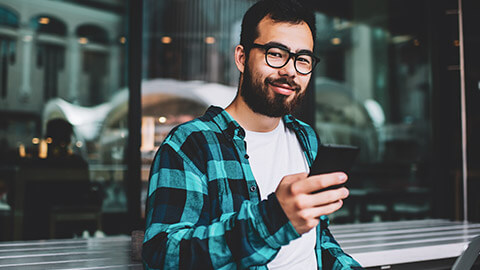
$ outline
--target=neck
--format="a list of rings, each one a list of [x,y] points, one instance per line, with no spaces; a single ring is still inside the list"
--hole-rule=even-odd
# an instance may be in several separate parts
[[[274,130],[278,125],[282,117],[269,117],[255,112],[251,110],[249,106],[244,102],[243,98],[239,94],[235,99],[225,110],[245,129],[250,131],[259,132],[268,132]]]

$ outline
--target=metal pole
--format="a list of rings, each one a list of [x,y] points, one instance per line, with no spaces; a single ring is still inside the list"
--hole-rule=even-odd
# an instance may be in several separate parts
[[[129,90],[128,109],[128,141],[126,154],[126,158],[128,166],[126,182],[128,200],[127,201],[128,213],[130,225],[130,231],[141,229],[141,180],[141,158],[140,154],[141,134],[141,90],[142,68],[142,48],[143,0],[128,0],[129,11],[128,24],[128,37],[127,41],[128,51],[128,86]]]
[[[462,165],[463,187],[463,203],[464,221],[467,222],[468,220],[468,208],[467,185],[467,179],[468,174],[467,165],[467,139],[466,106],[466,98],[465,79],[464,46],[463,21],[462,0],[458,0],[458,11],[459,33],[459,41],[460,63],[460,70],[461,98],[461,119],[462,153]]]

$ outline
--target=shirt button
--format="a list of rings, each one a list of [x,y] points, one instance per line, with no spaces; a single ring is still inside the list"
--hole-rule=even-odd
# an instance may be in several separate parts
[[[246,158],[244,159],[249,159],[249,155],[247,154],[246,153],[244,157]]]
[[[251,192],[255,192],[256,190],[256,186],[251,186],[250,189]]]

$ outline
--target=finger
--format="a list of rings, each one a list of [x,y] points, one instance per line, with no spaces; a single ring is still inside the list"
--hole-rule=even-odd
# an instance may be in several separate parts
[[[329,215],[339,210],[343,205],[343,200],[338,200],[338,201],[325,205],[320,206],[313,208],[310,209],[310,215],[311,215],[317,218],[323,215]]]
[[[308,195],[309,201],[312,205],[312,207],[317,206],[327,205],[333,203],[337,201],[346,199],[348,197],[349,193],[348,189],[344,187],[341,188],[324,191],[317,193]]]
[[[312,194],[297,194],[295,201],[295,205],[296,209],[300,210],[304,210],[330,204],[344,199],[348,197],[349,193],[348,189],[341,187],[343,188],[334,189]]]
[[[292,186],[292,192],[296,194],[305,193],[312,193],[319,190],[326,188],[333,185],[337,185],[346,182],[347,178],[346,174],[342,172],[334,172],[336,173],[322,174],[309,177],[300,181],[295,182]]]

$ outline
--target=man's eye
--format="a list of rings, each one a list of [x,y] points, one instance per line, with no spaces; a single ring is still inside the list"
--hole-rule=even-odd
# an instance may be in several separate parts
[[[306,56],[300,56],[297,58],[297,62],[298,61],[303,64],[311,64],[312,61],[310,57]]]
[[[268,54],[269,57],[273,57],[282,58],[283,56],[281,53],[277,52],[275,52],[269,51]]]

